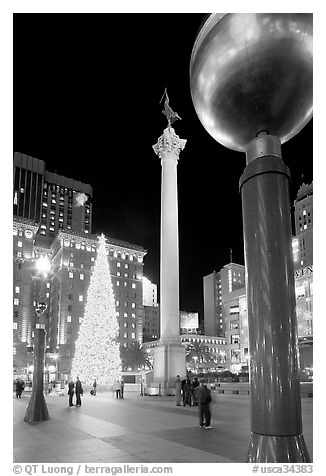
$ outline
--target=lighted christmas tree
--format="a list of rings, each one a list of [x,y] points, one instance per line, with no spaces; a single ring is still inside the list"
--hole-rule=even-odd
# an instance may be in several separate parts
[[[117,341],[119,329],[116,315],[115,304],[104,235],[99,236],[99,244],[97,252],[97,256],[92,274],[90,280],[85,308],[84,317],[80,327],[75,349],[75,355],[72,365],[72,377],[76,378],[78,374],[81,381],[87,383],[92,383],[96,377],[98,383],[109,385],[113,385],[117,380],[121,380],[121,365],[119,345]]]

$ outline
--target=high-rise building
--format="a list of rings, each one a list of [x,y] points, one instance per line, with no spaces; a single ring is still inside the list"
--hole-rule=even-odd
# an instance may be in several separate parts
[[[144,305],[144,310],[143,333],[143,342],[149,342],[154,340],[158,340],[160,337],[160,307],[158,303],[153,305]]]
[[[143,279],[143,305],[146,306],[153,306],[157,305],[157,284],[152,283],[149,279],[144,276]]]
[[[294,203],[295,240],[294,244],[294,248],[296,252],[294,264],[295,270],[313,265],[313,183],[307,185],[303,184],[298,191],[296,199]]]
[[[245,287],[245,266],[234,263],[229,263],[223,267],[220,271],[211,273],[211,274],[203,278],[204,312],[204,331],[205,335],[220,336],[225,336],[226,328],[226,324],[223,312],[223,303],[228,297],[229,293]]]
[[[91,233],[92,217],[92,187],[87,184],[47,171],[45,162],[27,155],[16,152],[14,156],[14,182],[13,215],[18,217],[30,219],[40,225],[38,233],[47,237],[54,238],[58,231],[64,229],[80,232]]]

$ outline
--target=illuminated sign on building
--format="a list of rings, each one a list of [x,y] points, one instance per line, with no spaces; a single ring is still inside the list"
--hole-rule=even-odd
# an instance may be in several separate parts
[[[299,278],[313,274],[313,265],[306,267],[295,271],[295,278]]]

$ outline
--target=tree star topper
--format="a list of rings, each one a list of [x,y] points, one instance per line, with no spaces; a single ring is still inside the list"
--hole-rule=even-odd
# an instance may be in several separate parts
[[[181,120],[181,117],[175,112],[172,109],[169,105],[169,98],[167,93],[167,89],[165,87],[165,90],[161,99],[160,102],[161,103],[164,96],[165,94],[164,109],[162,112],[167,118],[168,122],[168,126],[170,129],[171,124],[176,120]]]

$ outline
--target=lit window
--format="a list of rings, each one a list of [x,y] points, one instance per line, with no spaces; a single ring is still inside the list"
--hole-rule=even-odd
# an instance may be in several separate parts
[[[22,256],[22,252],[18,251],[20,252],[17,252],[17,257],[21,258]]]
[[[73,262],[69,262],[69,266],[72,267],[74,267],[74,263]]]
[[[120,286],[120,282],[118,280],[116,284],[118,285],[116,286]]]
[[[73,278],[74,277],[73,272],[70,271],[68,274],[69,278]]]
[[[136,316],[133,312],[131,315],[132,318],[135,318]]]
[[[19,305],[19,299],[18,298],[14,298],[14,305]]]
[[[136,284],[134,283],[132,283],[132,288],[135,289],[136,288]]]
[[[118,299],[116,302],[116,306],[119,306],[120,305],[120,301]]]
[[[127,282],[125,280],[124,285],[126,288],[127,286]]]
[[[15,293],[18,293],[16,294],[20,293],[20,288],[21,287],[17,286],[15,288]]]
[[[131,333],[131,338],[133,339],[137,338],[136,337],[135,333]]]
[[[49,298],[50,296],[50,294],[48,293],[46,293],[46,298]]]
[[[84,274],[80,273],[80,280],[84,280]]]
[[[121,274],[118,270],[117,275],[117,276],[121,276]]]
[[[128,314],[125,312],[123,315],[123,317],[128,317]]]
[[[21,230],[19,230],[18,234],[19,236],[23,236],[23,231]]]
[[[117,267],[121,267],[121,263],[119,262],[117,262]]]
[[[17,235],[17,229],[15,228],[13,228],[13,235]]]
[[[119,317],[120,315],[119,311],[116,312],[116,317]]]
[[[125,264],[125,265],[126,270],[129,266],[128,264]]]
[[[132,328],[135,328],[136,327],[135,323],[132,323],[131,327],[132,325]]]
[[[95,258],[93,257],[91,257],[91,261],[94,262],[95,260]]]
[[[304,224],[304,229],[307,229],[307,224]]]
[[[136,304],[133,302],[132,301],[131,307],[134,308],[136,307]]]
[[[127,338],[128,336],[127,332],[124,333],[124,338]]]
[[[59,218],[59,222],[63,222],[64,221],[63,218]]]
[[[83,321],[83,317],[79,317],[79,323],[82,323]]]
[[[127,328],[128,325],[127,322],[124,322],[123,325],[123,327]]]
[[[131,255],[129,255],[129,260],[132,261],[133,261],[133,256]]]
[[[87,251],[91,251],[91,246],[89,245],[87,245],[86,248]]]
[[[71,315],[68,315],[67,318],[67,322],[71,322]]]
[[[76,249],[80,249],[81,247],[80,243],[76,243]]]
[[[124,277],[128,277],[128,273],[124,273]]]
[[[14,322],[13,325],[13,330],[17,330],[17,322]]]
[[[50,283],[47,283],[46,286],[48,288],[50,288]]]
[[[46,229],[46,225],[42,224],[41,227],[41,229]]]
[[[84,264],[81,264],[80,267],[82,269],[84,269]]]
[[[69,247],[70,245],[70,244],[69,240],[64,240],[64,246]]]
[[[83,302],[83,295],[79,295],[79,302]]]

